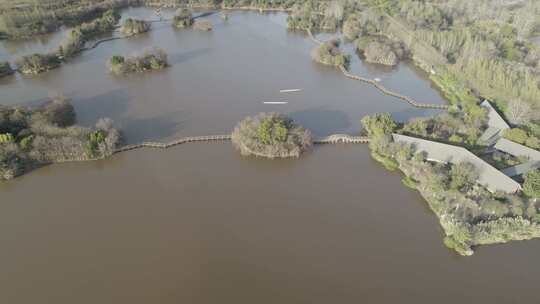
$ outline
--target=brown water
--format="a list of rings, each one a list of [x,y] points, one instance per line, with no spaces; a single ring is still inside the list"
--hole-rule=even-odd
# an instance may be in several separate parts
[[[435,217],[418,194],[403,187],[398,174],[387,172],[370,158],[367,146],[343,145],[319,147],[299,160],[271,161],[240,157],[228,143],[188,144],[164,151],[136,151],[115,156],[105,161],[50,166],[0,185],[0,303],[370,303],[512,303],[517,300],[536,303],[540,298],[535,288],[540,269],[536,264],[540,241],[531,241],[479,248],[473,257],[461,258],[442,246],[442,232]],[[411,108],[397,100],[383,96],[370,86],[346,79],[335,70],[314,65],[308,57],[312,44],[302,35],[285,32],[283,14],[263,16],[252,13],[234,13],[226,25],[216,16],[209,17],[216,23],[214,33],[171,30],[167,24],[156,26],[153,32],[137,38],[112,42],[85,54],[57,70],[37,77],[2,80],[0,99],[3,104],[35,104],[51,91],[63,91],[73,98],[81,121],[89,125],[99,116],[113,117],[126,131],[128,142],[188,135],[221,134],[231,129],[239,118],[260,111],[273,110],[286,111],[319,134],[358,131],[361,115],[387,110],[400,119],[433,113]],[[116,78],[107,74],[104,62],[113,54],[134,51],[155,43],[168,50],[173,66],[162,72]],[[404,65],[390,71],[383,71],[355,62],[354,69],[363,69],[415,97],[444,102],[414,68]],[[282,96],[277,91],[284,88],[303,88],[304,92]],[[261,103],[285,98],[290,104],[283,106],[266,106]],[[145,16],[148,10],[131,8],[126,14]]]

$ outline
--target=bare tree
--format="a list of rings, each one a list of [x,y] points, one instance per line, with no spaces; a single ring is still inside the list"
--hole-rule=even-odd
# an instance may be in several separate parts
[[[339,1],[335,0],[330,2],[326,10],[325,11],[325,16],[328,18],[335,18],[337,21],[341,22],[343,20],[344,12],[344,5],[342,1]]]
[[[531,106],[527,103],[519,99],[515,99],[508,102],[508,107],[506,111],[506,115],[511,123],[517,125],[525,124],[530,121],[533,117]]]

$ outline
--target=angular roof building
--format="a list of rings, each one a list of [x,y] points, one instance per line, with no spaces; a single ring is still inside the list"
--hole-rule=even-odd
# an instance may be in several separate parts
[[[510,128],[510,127],[506,122],[499,114],[491,104],[491,103],[485,100],[480,105],[487,110],[488,114],[488,127],[484,133],[481,136],[479,140],[489,146],[492,146],[501,136],[503,131]]]
[[[478,171],[479,176],[478,183],[484,186],[491,191],[502,191],[508,193],[513,193],[521,190],[521,185],[511,178],[495,168],[466,149],[462,147],[450,145],[418,138],[414,137],[397,134],[393,134],[393,138],[395,142],[400,142],[410,144],[416,148],[416,151],[424,151],[427,155],[427,160],[432,161],[446,163],[455,163],[468,162],[474,165]]]

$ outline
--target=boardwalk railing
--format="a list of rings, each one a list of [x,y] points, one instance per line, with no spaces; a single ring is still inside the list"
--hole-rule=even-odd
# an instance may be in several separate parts
[[[339,66],[341,72],[348,78],[365,82],[370,84],[374,86],[378,89],[383,93],[387,95],[401,99],[408,103],[412,106],[419,108],[443,109],[448,109],[448,105],[440,104],[429,104],[419,103],[409,97],[389,90],[375,80],[355,75],[350,73],[346,70],[344,66]]]
[[[231,135],[213,135],[209,136],[202,136],[186,137],[166,143],[154,142],[144,142],[139,144],[127,145],[116,149],[114,153],[118,153],[144,148],[161,149],[165,149],[182,144],[192,142],[222,141],[226,141],[231,140]]]
[[[209,136],[203,136],[185,137],[167,143],[153,142],[144,142],[137,144],[127,145],[120,147],[114,151],[114,154],[145,148],[154,149],[166,149],[186,143],[195,142],[223,141],[227,141],[231,140],[231,135],[213,135]],[[354,136],[346,134],[335,134],[313,140],[313,144],[336,144],[343,143],[362,144],[369,143],[369,138],[362,136]]]
[[[360,144],[364,144],[369,143],[369,138],[364,136],[353,136],[346,134],[333,134],[335,135],[331,135],[324,137],[316,139],[312,142],[315,144],[332,144],[345,143]]]

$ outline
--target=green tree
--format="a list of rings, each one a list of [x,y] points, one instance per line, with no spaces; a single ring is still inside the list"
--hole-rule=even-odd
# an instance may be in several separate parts
[[[397,127],[397,125],[389,113],[379,113],[369,116],[365,116],[361,121],[365,129],[368,133],[369,137],[378,138],[382,137],[386,135],[390,135]]]
[[[452,165],[450,172],[450,188],[456,190],[462,191],[474,184],[478,178],[478,174],[476,172],[476,168],[471,163],[464,162]]]
[[[540,169],[536,169],[528,172],[525,176],[525,180],[523,186],[523,192],[528,196],[534,198],[540,198]]]

